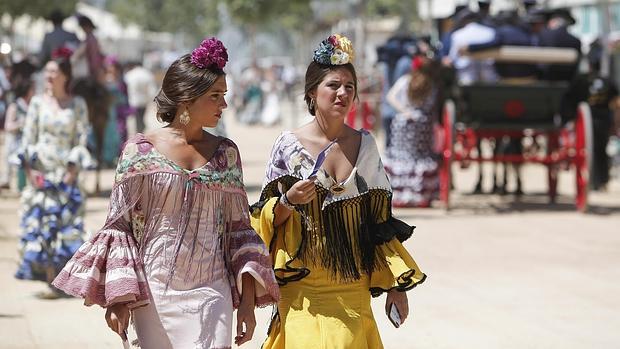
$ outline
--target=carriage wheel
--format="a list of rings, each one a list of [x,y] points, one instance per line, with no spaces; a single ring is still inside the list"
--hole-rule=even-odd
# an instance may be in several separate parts
[[[575,123],[575,156],[574,160],[576,176],[576,196],[575,200],[578,211],[585,212],[587,208],[587,198],[589,187],[589,180],[590,166],[593,152],[592,133],[592,122],[590,108],[586,103],[580,103],[578,108],[577,117]]]
[[[453,154],[454,122],[455,124],[455,106],[452,100],[447,100],[444,105],[442,120],[443,122],[444,139],[442,155],[442,164],[440,170],[440,197],[445,209],[449,209],[449,198],[451,183],[451,166]]]

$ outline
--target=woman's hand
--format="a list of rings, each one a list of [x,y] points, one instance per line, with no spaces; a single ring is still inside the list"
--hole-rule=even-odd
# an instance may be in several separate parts
[[[130,314],[129,310],[126,304],[115,304],[107,308],[105,318],[109,328],[120,336],[123,340],[127,340],[125,333],[128,327],[129,322]]]
[[[249,273],[244,273],[242,277],[242,290],[241,301],[238,309],[237,310],[237,334],[235,337],[235,344],[239,346],[252,339],[253,333],[255,329],[256,323],[254,311],[255,305],[255,290],[254,279]]]
[[[394,303],[399,313],[401,321],[401,324],[405,322],[409,312],[408,301],[407,297],[406,292],[402,292],[395,290],[397,289],[393,289],[388,292],[386,299],[386,304],[385,306],[386,314],[389,314],[391,304]]]
[[[77,178],[78,172],[75,166],[73,165],[69,165],[65,174],[63,178],[63,182],[68,185],[71,186],[75,184]]]
[[[26,170],[26,175],[30,183],[34,188],[39,189],[43,188],[44,184],[44,176],[42,172],[28,168]]]
[[[286,196],[289,202],[294,205],[306,204],[313,200],[316,194],[315,185],[313,179],[308,179],[304,180],[301,180],[297,182],[286,192]]]

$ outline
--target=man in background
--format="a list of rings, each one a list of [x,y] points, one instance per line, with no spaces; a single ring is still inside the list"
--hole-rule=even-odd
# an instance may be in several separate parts
[[[151,71],[147,69],[137,62],[134,62],[130,64],[124,78],[125,82],[127,85],[128,98],[130,107],[135,110],[136,124],[136,131],[141,134],[145,129],[144,114],[149,102],[153,100],[157,91],[154,77]]]
[[[52,52],[61,47],[66,46],[74,51],[78,46],[80,41],[75,34],[65,30],[62,27],[65,17],[63,13],[60,10],[56,9],[50,13],[49,18],[53,25],[53,30],[45,34],[39,55],[39,63],[41,67],[50,60]]]

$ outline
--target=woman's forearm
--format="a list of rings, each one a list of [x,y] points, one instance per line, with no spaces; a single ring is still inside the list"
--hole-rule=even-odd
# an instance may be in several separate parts
[[[284,223],[286,222],[286,221],[290,216],[292,212],[293,211],[287,208],[278,201],[276,204],[274,211],[275,218],[274,219],[274,227],[278,227]]]
[[[251,303],[252,307],[255,300],[255,284],[254,277],[250,274],[246,272],[242,276],[242,287],[241,302],[245,304]]]

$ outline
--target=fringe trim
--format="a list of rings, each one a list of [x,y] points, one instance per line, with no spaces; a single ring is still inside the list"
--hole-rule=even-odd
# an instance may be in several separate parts
[[[386,242],[396,235],[401,241],[409,237],[414,229],[399,220],[400,226],[405,225],[410,232],[393,231],[388,239],[384,228],[394,228],[383,223],[398,221],[391,217],[391,192],[383,189],[369,189],[362,180],[360,194],[343,199],[326,205],[322,205],[330,191],[317,185],[317,199],[305,205],[297,205],[296,209],[302,216],[302,226],[301,243],[295,255],[285,264],[285,268],[276,269],[276,277],[280,285],[299,280],[309,274],[308,268],[294,268],[289,265],[297,258],[306,264],[312,262],[323,267],[331,272],[331,277],[337,280],[348,282],[360,279],[362,273],[369,275],[374,271],[387,266],[386,258],[376,246]],[[260,209],[269,198],[280,195],[277,185],[279,181],[288,189],[300,179],[290,175],[285,175],[270,182],[263,188],[260,201],[252,206],[252,210]],[[277,240],[275,235],[269,248],[273,254],[273,242]],[[282,276],[285,272],[293,275]]]

